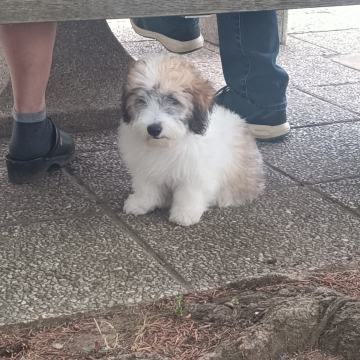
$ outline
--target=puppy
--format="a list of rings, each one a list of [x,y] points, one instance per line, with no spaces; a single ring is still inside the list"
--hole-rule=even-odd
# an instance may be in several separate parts
[[[170,207],[170,221],[186,226],[198,223],[205,210],[212,206],[226,207],[245,204],[258,196],[264,186],[262,158],[244,120],[234,113],[213,103],[215,92],[209,81],[203,79],[192,64],[180,57],[163,55],[137,61],[129,71],[127,82],[123,95],[123,117],[119,131],[119,149],[132,177],[133,192],[127,199],[124,206],[124,211],[129,214],[142,215],[157,209]]]

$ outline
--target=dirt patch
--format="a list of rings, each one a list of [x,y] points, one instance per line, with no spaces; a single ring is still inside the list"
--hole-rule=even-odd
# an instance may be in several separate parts
[[[339,272],[314,274],[303,280],[294,280],[281,276],[274,276],[248,280],[220,289],[195,293],[140,306],[124,308],[101,314],[91,314],[56,325],[49,325],[31,329],[17,328],[0,331],[0,359],[31,360],[74,359],[145,360],[276,360],[360,360],[360,273],[356,270]]]

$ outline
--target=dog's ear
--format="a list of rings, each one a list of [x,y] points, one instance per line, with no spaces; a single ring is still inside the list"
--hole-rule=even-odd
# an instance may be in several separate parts
[[[122,118],[125,123],[130,123],[131,119],[131,116],[128,107],[129,106],[128,101],[129,96],[127,91],[126,86],[124,86],[122,91],[121,108]]]
[[[143,78],[142,74],[144,73],[144,67],[146,66],[146,62],[143,60],[134,61],[129,65],[127,77],[125,86],[123,87],[122,96],[121,107],[123,119],[124,123],[130,123],[132,119],[131,102],[129,100],[134,91],[132,89],[142,86],[141,82]]]
[[[145,85],[144,82],[144,77],[146,65],[146,61],[142,59],[134,61],[133,61],[129,64],[127,76],[127,84],[129,84],[131,88],[132,87],[140,87]]]
[[[208,117],[212,107],[213,106],[215,91],[211,83],[207,80],[199,79],[192,84],[193,86],[187,91],[192,95],[193,108],[192,113],[189,119],[189,129],[196,134],[203,135],[206,131],[208,124]]]

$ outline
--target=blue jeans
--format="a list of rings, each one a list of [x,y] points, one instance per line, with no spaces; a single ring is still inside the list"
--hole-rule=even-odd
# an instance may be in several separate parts
[[[259,11],[255,12],[242,12],[217,15],[221,60],[225,81],[232,91],[239,95],[238,99],[242,98],[244,103],[238,104],[245,116],[253,111],[253,107],[275,111],[286,110],[286,90],[288,83],[288,73],[275,63],[279,50],[279,38],[276,11]]]

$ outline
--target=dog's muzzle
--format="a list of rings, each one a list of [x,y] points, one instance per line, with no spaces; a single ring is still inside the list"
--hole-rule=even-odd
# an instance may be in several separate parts
[[[147,129],[148,134],[154,138],[158,138],[162,131],[162,128],[161,124],[157,123],[156,123],[148,126]]]

